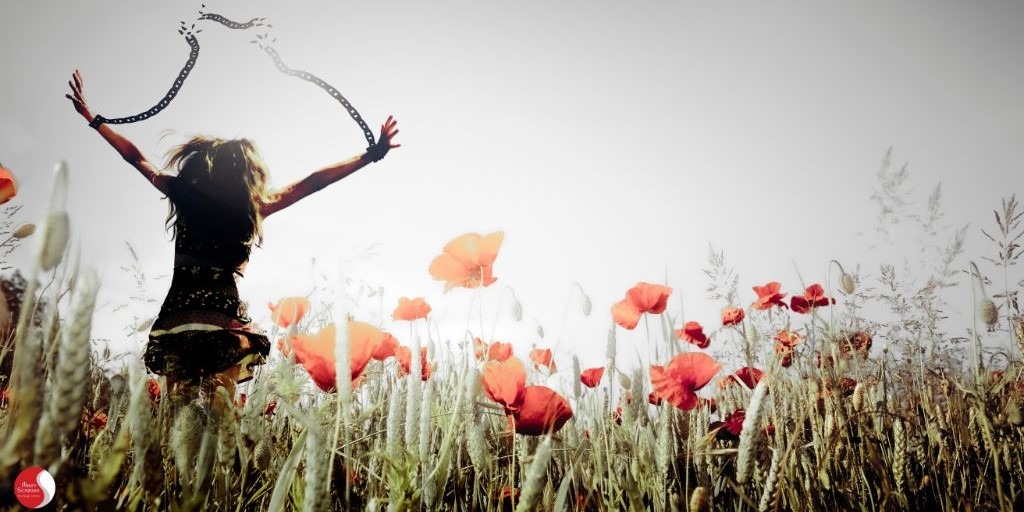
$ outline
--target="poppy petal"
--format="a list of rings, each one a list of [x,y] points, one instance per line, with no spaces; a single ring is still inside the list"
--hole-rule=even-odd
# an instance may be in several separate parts
[[[622,327],[628,330],[634,329],[640,320],[642,313],[637,307],[628,300],[623,300],[614,304],[611,310],[614,321]]]
[[[507,411],[513,411],[518,409],[523,399],[526,378],[525,365],[517,358],[511,357],[504,361],[491,360],[485,363],[482,374],[482,381],[484,391],[490,399],[504,406]]]
[[[702,389],[723,367],[710,356],[701,352],[690,352],[677,355],[672,359],[667,367],[667,371],[685,387],[693,391]]]
[[[543,386],[528,386],[524,391],[522,405],[514,414],[516,432],[525,435],[541,435],[552,432],[557,432],[573,415],[570,405],[566,399],[550,388]]]
[[[650,368],[650,377],[652,384],[654,394],[658,397],[683,410],[691,410],[697,406],[698,402],[696,394],[691,390],[683,386],[680,381],[670,374],[663,366],[653,365]]]
[[[594,388],[599,385],[605,371],[605,367],[598,367],[584,370],[581,373],[581,383],[590,388]]]

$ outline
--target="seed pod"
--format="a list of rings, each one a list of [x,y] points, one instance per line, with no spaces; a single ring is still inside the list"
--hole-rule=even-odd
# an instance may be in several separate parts
[[[61,260],[69,238],[69,218],[66,212],[51,212],[44,222],[44,236],[38,239],[37,246],[37,261],[41,270],[49,271],[56,267]]]
[[[619,372],[619,379],[621,387],[627,390],[631,389],[631,380],[626,374]]]
[[[857,383],[854,389],[852,397],[852,404],[855,411],[860,412],[863,407],[864,400],[865,394],[865,385],[862,383]]]
[[[22,239],[32,235],[35,232],[36,228],[35,224],[30,223],[26,223],[19,226],[13,231],[12,236],[16,239]]]
[[[998,309],[992,300],[988,298],[984,298],[979,302],[978,309],[980,318],[991,330],[998,322]]]
[[[842,290],[848,295],[853,294],[855,290],[855,283],[854,279],[850,274],[843,272],[840,277],[840,282]]]
[[[615,366],[616,358],[616,343],[615,330],[614,325],[609,329],[606,346],[606,357],[608,361],[608,365],[610,368]]]
[[[37,239],[36,246],[37,262],[41,270],[48,271],[56,267],[62,257],[69,238],[69,219],[65,208],[67,184],[67,166],[63,161],[56,165],[56,176],[51,194],[49,209],[42,227],[43,235]]]
[[[1007,404],[1006,409],[1006,413],[1007,421],[1012,425],[1018,427],[1024,425],[1024,415],[1022,415],[1021,409],[1016,400],[1010,399]]]
[[[697,486],[691,495],[689,506],[689,510],[695,512],[705,512],[710,510],[710,494],[706,488],[702,486]]]
[[[513,318],[515,322],[520,322],[523,316],[522,311],[522,306],[520,302],[517,298],[513,298],[511,309],[511,313]]]

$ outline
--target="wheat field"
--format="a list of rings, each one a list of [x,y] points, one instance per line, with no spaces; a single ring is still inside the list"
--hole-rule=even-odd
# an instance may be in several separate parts
[[[98,283],[95,274],[67,259],[68,224],[59,177],[50,210],[37,229],[6,230],[14,240],[35,239],[35,265],[22,280],[6,279],[5,341],[0,357],[0,506],[21,511],[11,489],[16,474],[31,465],[47,469],[56,479],[56,510],[467,510],[651,510],[658,511],[759,510],[1024,510],[1024,365],[1024,319],[1017,303],[1021,284],[1013,285],[1022,232],[1020,205],[1011,196],[995,211],[996,226],[984,229],[996,255],[967,255],[953,242],[944,257],[946,274],[908,290],[889,266],[871,274],[842,266],[838,255],[820,284],[742,287],[723,254],[712,252],[708,263],[709,299],[721,304],[723,317],[701,325],[663,310],[671,288],[640,282],[610,311],[592,311],[585,293],[575,302],[580,315],[605,315],[610,326],[602,368],[581,368],[577,359],[556,368],[549,351],[521,352],[473,331],[461,339],[406,339],[407,347],[374,326],[338,322],[346,313],[317,298],[278,312],[268,330],[281,349],[241,395],[208,385],[173,394],[136,361],[113,362],[109,350],[89,343]],[[469,233],[477,266],[456,277],[437,269],[455,293],[478,293],[487,283],[501,240]],[[942,331],[942,278],[964,280],[956,293],[973,293],[966,338]],[[407,301],[394,314],[403,322],[429,322],[429,305]],[[551,373],[570,374],[573,385],[559,392],[537,384]],[[714,359],[703,351],[711,343],[732,347],[735,357]],[[984,276],[970,258],[985,258],[1001,275]],[[637,344],[643,347],[642,366],[628,366]],[[997,346],[981,346],[982,334]]]

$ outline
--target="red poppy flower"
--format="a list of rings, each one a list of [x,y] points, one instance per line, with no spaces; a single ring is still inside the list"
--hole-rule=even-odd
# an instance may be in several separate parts
[[[848,335],[845,340],[840,341],[839,345],[840,353],[845,356],[854,353],[862,357],[867,357],[872,345],[872,336],[866,332],[862,331],[856,331]]]
[[[667,299],[673,290],[669,287],[655,284],[640,282],[627,292],[625,299],[614,304],[611,311],[614,321],[625,329],[634,329],[643,313],[659,314],[663,313],[667,305]]]
[[[839,386],[843,397],[848,397],[852,395],[855,391],[857,384],[856,380],[848,377],[844,377],[840,379],[840,384]]]
[[[679,338],[697,346],[699,349],[706,349],[710,343],[710,339],[705,334],[701,325],[698,322],[690,321],[685,324],[684,328],[675,330],[675,334]]]
[[[398,342],[390,333],[384,332],[383,337],[379,339],[372,355],[372,358],[379,361],[383,361],[388,358],[396,355],[396,351],[399,345]]]
[[[786,304],[781,300],[787,295],[779,292],[781,285],[779,282],[772,281],[763,286],[754,286],[753,291],[758,294],[758,299],[753,303],[751,307],[758,310],[767,310],[774,306],[786,308]]]
[[[573,415],[570,405],[566,399],[550,388],[543,386],[530,386],[525,389],[520,407],[512,413],[514,419],[516,432],[525,435],[541,435],[558,431]]]
[[[775,350],[780,359],[781,366],[788,367],[792,364],[792,360],[794,352],[794,347],[802,341],[802,337],[797,333],[784,328],[779,332],[775,338]]]
[[[263,414],[266,416],[272,416],[276,410],[277,404],[277,400],[272,400],[268,402]]]
[[[709,430],[713,431],[717,429],[715,433],[716,437],[721,440],[738,440],[742,431],[742,425],[745,419],[745,409],[738,409],[734,411],[722,421],[718,421],[712,422],[709,426]]]
[[[515,357],[510,357],[503,361],[491,360],[484,364],[482,375],[483,390],[491,400],[503,405],[507,412],[517,409],[522,402],[525,391],[526,372],[522,361]]]
[[[692,410],[699,406],[699,402],[696,392],[707,384],[722,367],[711,357],[706,354],[698,352],[680,354],[674,357],[666,367],[654,365],[650,366],[650,376],[654,391],[658,396],[683,410]]]
[[[559,430],[573,415],[567,400],[549,388],[542,386],[525,386],[526,372],[523,364],[517,357],[511,357],[504,361],[491,360],[484,364],[482,379],[484,391],[491,400],[503,405],[506,413],[514,423],[516,432],[525,435],[538,435]]]
[[[403,377],[411,373],[412,359],[412,352],[410,348],[405,346],[398,346],[395,351],[396,360],[398,361],[400,370],[399,375]],[[432,372],[432,365],[427,362],[427,347],[421,347],[421,381],[428,381]]]
[[[474,233],[468,233],[454,239],[445,246],[441,255],[435,258],[430,264],[429,271],[434,279],[445,281],[445,292],[454,287],[474,288],[480,286],[489,286],[497,280],[492,275],[492,266],[503,241],[503,232],[499,231],[484,236]]]
[[[803,296],[798,296],[794,295],[791,299],[791,307],[794,312],[801,314],[807,314],[813,309],[819,307],[827,306],[835,303],[835,300],[824,296],[824,291],[821,285],[817,284],[813,284],[806,288]]]
[[[648,401],[650,405],[659,406],[663,403],[663,399],[654,392],[653,391],[648,394]]]
[[[753,389],[762,378],[764,374],[762,370],[752,367],[742,367],[733,374],[719,381],[719,387],[724,388],[738,382],[743,384],[749,389]]]
[[[336,329],[335,324],[329,324],[314,335],[299,334],[291,340],[291,348],[295,355],[295,360],[304,366],[315,384],[323,391],[330,392],[336,389],[335,355]],[[388,334],[369,324],[349,320],[349,350],[350,376],[354,384],[361,375],[379,346],[384,342]],[[278,348],[287,356],[292,355],[285,351],[283,339],[278,342]]]
[[[594,388],[598,386],[602,378],[605,371],[605,367],[597,367],[581,371],[581,383],[590,388]]]
[[[553,355],[551,349],[533,349],[530,353],[530,359],[533,361],[535,370],[539,370],[542,366],[548,368],[548,371],[552,373],[556,371],[556,367],[553,359]]]
[[[151,401],[156,402],[160,401],[161,395],[161,388],[158,380],[154,378],[149,378],[146,383],[146,387]]]
[[[506,484],[501,489],[497,497],[497,501],[504,502],[513,506],[517,504],[520,493],[520,488],[514,488]]]
[[[734,307],[729,307],[722,310],[721,317],[721,322],[723,326],[727,326],[740,324],[745,317],[745,313],[742,308]]]
[[[98,411],[93,414],[90,420],[91,425],[97,429],[101,429],[105,428],[108,422],[108,416],[105,412]]]
[[[310,308],[310,304],[309,300],[303,297],[290,297],[279,300],[278,304],[268,303],[268,306],[271,311],[271,318],[273,322],[283,328],[287,328],[291,325],[299,323],[304,315]]]
[[[405,297],[400,297],[398,305],[394,311],[392,316],[393,320],[397,320],[412,321],[418,319],[426,318],[432,309],[430,305],[426,303],[423,298],[419,298],[409,299]]]
[[[4,204],[17,195],[17,191],[16,183],[12,173],[6,168],[0,165],[0,204]]]
[[[504,361],[513,356],[513,349],[511,343],[495,342],[488,347],[488,360]]]

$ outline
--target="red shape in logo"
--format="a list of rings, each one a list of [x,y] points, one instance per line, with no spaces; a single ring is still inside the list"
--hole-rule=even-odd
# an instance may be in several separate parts
[[[50,503],[55,495],[55,482],[52,476],[44,469],[40,467],[25,468],[17,477],[14,486],[14,495],[23,506],[34,509],[40,508]]]

